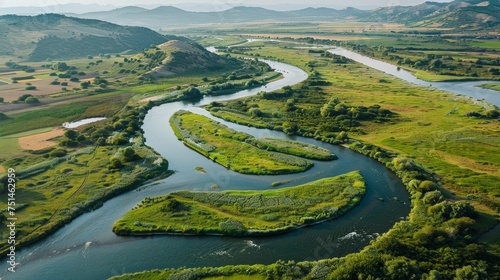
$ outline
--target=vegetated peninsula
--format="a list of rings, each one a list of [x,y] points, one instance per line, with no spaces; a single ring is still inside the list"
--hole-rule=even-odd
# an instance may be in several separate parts
[[[171,125],[178,139],[183,141],[185,145],[212,160],[236,172],[247,174],[265,174],[270,175],[302,172],[312,167],[313,163],[302,158],[330,160],[337,158],[330,151],[311,145],[299,143],[292,141],[282,141],[270,138],[262,139],[255,138],[248,134],[235,131],[204,116],[182,110],[175,113],[170,120]]]
[[[121,235],[172,234],[219,235],[241,236],[279,234],[304,226],[324,221],[338,217],[346,213],[360,202],[366,191],[364,179],[358,170],[342,175],[318,180],[299,186],[275,190],[253,191],[196,192],[190,191],[180,191],[165,196],[145,199],[136,207],[115,223],[113,227],[114,232]]]

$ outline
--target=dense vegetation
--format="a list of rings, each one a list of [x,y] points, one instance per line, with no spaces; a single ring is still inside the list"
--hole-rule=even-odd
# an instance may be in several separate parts
[[[376,104],[369,106],[354,106],[341,101],[338,97],[332,96],[325,102],[326,93],[317,85],[331,85],[324,81],[319,72],[313,72],[314,76],[298,87],[293,88],[289,86],[271,93],[261,92],[258,96],[247,98],[243,100],[236,100],[223,103],[213,103],[206,107],[213,115],[237,123],[252,126],[280,130],[288,134],[312,137],[327,142],[337,144],[344,143],[348,138],[348,132],[358,132],[363,130],[363,123],[375,122],[380,123],[393,122],[397,120],[396,114]]]
[[[364,180],[359,172],[353,172],[335,177],[323,179],[295,187],[276,190],[251,191],[196,192],[186,191],[175,192],[163,197],[147,198],[114,224],[113,231],[120,235],[158,233],[209,234],[217,234],[241,236],[252,235],[261,235],[282,233],[301,226],[335,218],[345,213],[358,204],[365,192]]]
[[[220,164],[234,171],[247,174],[283,174],[301,172],[306,170],[313,166],[312,162],[293,156],[287,154],[293,154],[303,157],[330,160],[336,157],[328,151],[311,145],[302,145],[293,141],[282,141],[265,139],[262,141],[242,132],[237,132],[206,117],[185,111],[179,111],[174,114],[170,120],[170,123],[178,139],[183,141],[186,146],[194,150]]]

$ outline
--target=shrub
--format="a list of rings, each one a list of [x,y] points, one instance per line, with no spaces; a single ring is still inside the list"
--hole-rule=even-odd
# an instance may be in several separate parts
[[[39,100],[36,98],[32,96],[30,97],[29,97],[24,101],[28,104],[34,104],[39,103]]]
[[[68,152],[64,149],[56,149],[52,151],[49,155],[52,157],[61,157],[66,155],[67,153]]]
[[[123,165],[119,158],[114,157],[110,159],[110,162],[108,166],[109,169],[119,169],[124,166]]]
[[[29,86],[24,89],[26,90],[36,90],[37,89],[36,86]]]
[[[16,100],[24,102],[27,98],[32,97],[32,95],[30,94],[25,94],[23,95],[17,98],[19,99]]]

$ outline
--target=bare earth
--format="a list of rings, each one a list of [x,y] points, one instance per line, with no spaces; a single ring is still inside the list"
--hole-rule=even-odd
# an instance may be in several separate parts
[[[19,138],[19,144],[22,149],[27,150],[39,150],[53,146],[57,145],[57,142],[50,140],[56,137],[62,136],[64,134],[64,130],[60,128],[56,128],[52,130],[53,131],[32,135]]]
[[[2,173],[6,171],[4,167],[1,165],[0,166],[0,173]]]

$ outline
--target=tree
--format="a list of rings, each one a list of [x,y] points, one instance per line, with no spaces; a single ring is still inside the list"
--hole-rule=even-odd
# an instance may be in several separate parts
[[[253,117],[258,117],[262,116],[263,113],[262,112],[259,108],[251,108],[249,111],[250,115]]]
[[[353,107],[352,106],[349,110],[348,115],[349,113],[350,118],[349,127],[353,127],[352,126],[353,119],[357,118],[359,116],[359,112],[357,108]]]
[[[80,85],[83,89],[87,89],[90,85],[90,82],[88,81],[84,82],[81,82]]]
[[[39,100],[36,98],[32,96],[27,98],[26,97],[25,103],[30,104],[34,104],[39,103]]]
[[[436,191],[431,191],[426,193],[423,198],[423,202],[426,204],[431,205],[433,205],[442,201],[443,199],[441,192],[438,190],[434,190]]]
[[[110,159],[110,162],[108,168],[111,169],[118,169],[122,167],[123,165],[119,158],[114,157]]]
[[[78,136],[78,133],[76,131],[72,130],[67,130],[66,132],[65,130],[64,136],[69,139],[71,140],[75,140]]]
[[[32,95],[30,94],[23,94],[22,96],[18,97],[18,101],[24,102],[27,98],[32,97]]]
[[[3,103],[4,102],[4,98],[2,97],[0,97],[0,103]]]
[[[136,160],[138,157],[138,155],[137,155],[132,147],[127,147],[123,152],[123,158],[125,162],[128,162]]]
[[[419,189],[424,192],[432,191],[436,189],[437,186],[436,185],[434,182],[427,180],[423,181],[419,184]]]
[[[190,87],[190,88],[183,91],[182,90],[182,95],[188,98],[194,98],[201,97],[202,95],[199,89],[195,87]]]
[[[69,66],[64,62],[57,62],[54,66],[53,64],[53,69],[55,69],[59,71],[65,71],[69,69]]]
[[[442,65],[443,64],[441,60],[439,59],[437,59],[433,61],[432,66],[436,68],[440,68]]]
[[[338,135],[337,133],[336,140],[344,142],[347,140],[348,140],[348,136],[347,132],[343,131],[341,131]]]

